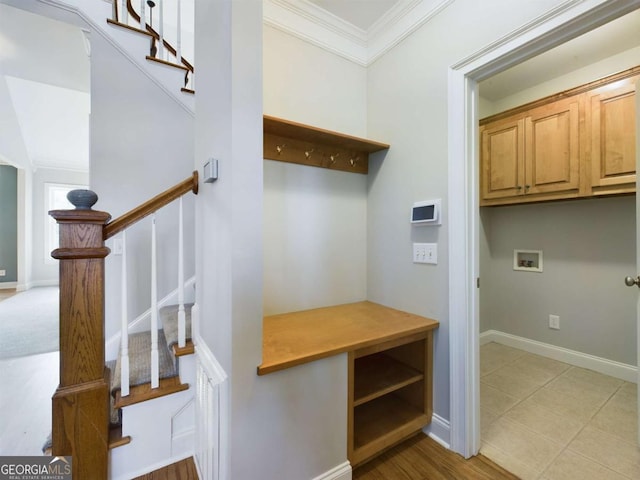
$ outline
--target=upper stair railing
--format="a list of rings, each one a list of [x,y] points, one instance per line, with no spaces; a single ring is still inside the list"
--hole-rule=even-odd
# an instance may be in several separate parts
[[[52,455],[57,456],[72,456],[72,478],[104,480],[108,478],[109,421],[110,415],[110,372],[105,366],[105,328],[104,321],[105,299],[105,258],[110,252],[103,242],[189,192],[198,193],[198,172],[194,171],[192,176],[111,222],[109,213],[91,210],[98,197],[89,190],[75,190],[69,194],[69,198],[75,210],[56,210],[48,212],[59,224],[60,247],[52,252],[52,257],[60,261],[60,382],[52,400]],[[155,355],[157,358],[157,299],[154,307],[152,299],[152,312],[155,311]],[[125,352],[128,325],[123,324],[122,337]],[[153,228],[152,246],[155,242],[155,228]],[[179,267],[179,276],[183,276],[183,267]],[[182,263],[183,250],[178,255]],[[157,387],[157,359],[155,381]],[[123,378],[122,385],[129,385]],[[178,294],[182,302],[185,296]],[[183,249],[183,240],[178,242]]]
[[[151,305],[150,309],[151,313],[151,389],[159,388],[158,314],[157,281],[157,236],[155,212],[179,198],[178,240],[178,348],[184,348],[186,343],[186,320],[184,300],[184,242],[183,207],[182,196],[190,191],[198,194],[198,172],[194,171],[191,177],[178,184],[107,224],[103,230],[103,239],[107,240],[122,231],[121,308],[121,340],[120,353],[121,377],[120,396],[125,397],[129,395],[130,379],[128,337],[127,333],[129,321],[128,311],[127,258],[126,229],[148,216],[151,216]]]
[[[187,19],[183,13],[184,7],[182,0],[114,0],[113,14],[115,22],[137,28],[151,35],[152,39],[148,59],[179,66],[184,69],[185,73],[183,91],[193,92],[195,87],[194,65],[183,56],[185,42],[192,44],[192,35],[185,35],[184,24],[193,26],[193,19]],[[192,1],[187,0],[185,4],[192,5]]]

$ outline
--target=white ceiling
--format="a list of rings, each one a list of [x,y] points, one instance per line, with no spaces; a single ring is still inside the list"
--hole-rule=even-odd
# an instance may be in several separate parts
[[[88,171],[89,145],[88,139],[90,75],[88,47],[84,34],[80,28],[2,4],[0,5],[0,81],[4,81],[22,133],[22,140],[34,168],[54,168],[83,171]]]
[[[319,7],[365,31],[366,31],[397,4],[401,0],[308,0]]]

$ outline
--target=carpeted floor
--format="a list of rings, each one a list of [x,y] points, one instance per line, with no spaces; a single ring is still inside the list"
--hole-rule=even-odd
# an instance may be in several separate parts
[[[59,287],[37,287],[17,294],[0,302],[0,359],[19,357],[55,351],[59,350]]]

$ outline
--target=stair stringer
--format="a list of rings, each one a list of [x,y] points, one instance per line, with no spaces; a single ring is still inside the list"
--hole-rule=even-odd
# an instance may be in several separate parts
[[[111,451],[109,469],[111,480],[128,480],[194,455],[195,423],[195,397],[196,366],[194,354],[178,358],[181,382],[191,385],[188,390],[132,405],[122,408],[122,435],[131,437],[131,443]]]
[[[167,76],[164,70],[168,67],[156,65],[152,62],[146,60],[145,56],[138,56],[140,49],[140,40],[132,37],[139,35],[134,32],[130,33],[131,42],[126,41],[127,45],[123,45],[122,35],[113,33],[110,29],[115,28],[107,23],[107,19],[112,17],[112,3],[103,1],[71,0],[3,0],[3,3],[34,13],[44,15],[51,18],[61,19],[69,14],[75,14],[89,26],[91,31],[99,34],[103,37],[118,51],[133,64],[158,87],[192,116],[195,116],[195,101],[192,95],[186,94],[180,91],[181,83],[176,84],[173,75]],[[58,14],[51,15],[52,9],[46,7],[52,7],[59,10]],[[115,40],[116,34],[119,40]]]

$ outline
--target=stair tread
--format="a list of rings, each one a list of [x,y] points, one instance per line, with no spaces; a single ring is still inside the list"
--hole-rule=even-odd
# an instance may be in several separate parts
[[[185,384],[181,383],[179,377],[172,377],[159,380],[159,388],[152,389],[150,383],[146,383],[141,385],[131,386],[129,395],[125,397],[120,397],[120,391],[115,392],[115,407],[120,408],[175,393],[189,389],[189,384]]]
[[[135,32],[149,37],[153,37],[153,35],[149,32],[133,26],[119,22],[115,20],[109,19],[107,19],[107,23],[116,26]]]
[[[199,478],[197,469],[193,457],[190,457],[138,477],[136,477],[132,480],[198,480]]]
[[[117,426],[111,426],[109,432],[109,449],[113,449],[127,444],[131,442],[131,436],[122,436],[122,425]]]
[[[162,59],[148,55],[146,58],[147,60],[178,69],[188,72],[189,70],[186,66]]]

